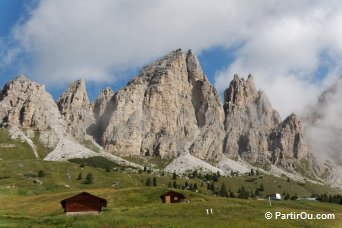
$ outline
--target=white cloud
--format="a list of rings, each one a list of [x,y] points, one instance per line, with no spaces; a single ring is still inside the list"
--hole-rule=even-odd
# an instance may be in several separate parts
[[[175,0],[171,1],[163,0],[137,1],[131,0],[101,0],[95,1],[77,0],[39,1],[37,8],[32,11],[29,18],[14,29],[13,35],[20,49],[32,59],[31,79],[50,84],[67,82],[81,77],[89,81],[116,81],[120,72],[148,63],[172,50],[180,47],[186,49],[191,48],[198,52],[216,46],[227,48],[237,45],[236,58],[223,72],[218,72],[215,83],[220,92],[228,86],[234,72],[246,77],[249,72],[254,75],[258,87],[265,90],[274,106],[279,110],[283,116],[298,110],[306,104],[313,102],[324,87],[341,73],[339,60],[342,53],[342,25],[341,2],[336,0],[324,1],[315,0],[287,1],[261,0],[257,1],[237,0],[228,1],[224,0]],[[327,55],[331,61],[328,71],[328,77],[321,83],[314,82],[314,75],[321,63],[322,54]]]
[[[308,114],[313,121],[307,126],[306,133],[308,140],[309,138],[310,145],[313,151],[320,156],[325,159],[330,159],[336,165],[342,166],[342,155],[341,151],[342,143],[341,139],[342,135],[342,124],[341,120],[342,112],[342,104],[341,100],[342,94],[342,80],[339,80],[334,86],[330,87],[328,91],[324,93],[321,97],[320,102],[311,109],[310,109]],[[314,109],[314,116],[312,113]]]

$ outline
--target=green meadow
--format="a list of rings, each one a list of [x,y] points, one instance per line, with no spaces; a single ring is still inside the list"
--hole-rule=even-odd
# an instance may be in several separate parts
[[[144,172],[119,166],[112,162],[97,158],[91,159],[77,159],[70,162],[49,162],[35,159],[28,145],[19,141],[10,139],[5,132],[0,131],[0,227],[342,227],[342,204],[290,200],[272,201],[271,207],[266,197],[269,193],[287,193],[291,196],[309,197],[313,194],[325,193],[329,195],[341,194],[341,190],[331,188],[324,185],[314,184],[309,182],[299,183],[284,177],[280,178],[266,175],[253,176],[243,175],[236,177],[218,177],[217,181],[213,182],[217,190],[224,183],[228,190],[237,196],[239,188],[243,186],[248,192],[253,192],[262,184],[265,190],[260,193],[259,200],[222,197],[215,195],[212,191],[207,189],[208,180],[202,177],[190,178],[184,176],[173,179],[173,175],[160,172]],[[66,216],[63,212],[60,201],[82,191],[86,191],[107,199],[108,205],[100,216]],[[332,213],[336,216],[334,220],[297,220],[265,219],[265,212],[278,212],[286,213],[294,212],[321,213]],[[197,192],[184,189],[173,189],[185,195],[186,199],[184,203],[176,204],[162,204],[160,196],[170,189],[169,184],[175,181],[179,187],[187,184],[198,185]],[[140,164],[159,168],[165,166],[166,161],[154,158],[148,161],[130,158]],[[157,178],[157,186],[146,186],[147,178]],[[90,173],[93,177],[93,183],[85,184],[85,177]],[[42,145],[37,148],[40,155],[45,155],[46,151]],[[212,209],[214,213],[207,216],[206,209]],[[43,171],[43,175],[38,175],[39,171]]]

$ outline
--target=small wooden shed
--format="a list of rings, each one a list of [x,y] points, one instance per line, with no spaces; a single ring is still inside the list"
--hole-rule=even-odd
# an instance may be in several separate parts
[[[83,192],[76,195],[61,201],[61,204],[63,208],[65,213],[68,215],[72,215],[91,214],[100,214],[103,208],[107,206],[107,200],[91,194],[86,192]]]
[[[186,197],[182,194],[171,190],[172,191],[169,191],[160,196],[160,199],[161,197],[163,203],[178,203],[182,202],[185,198]]]

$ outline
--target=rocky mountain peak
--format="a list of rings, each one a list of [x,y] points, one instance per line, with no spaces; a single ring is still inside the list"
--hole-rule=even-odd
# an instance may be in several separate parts
[[[224,95],[225,107],[225,111],[230,113],[237,109],[245,109],[247,105],[254,101],[258,96],[258,91],[256,90],[253,78],[250,74],[247,80],[244,79],[235,74],[234,77],[229,86],[228,89],[225,90]]]
[[[79,106],[88,105],[89,101],[86,89],[85,81],[83,80],[77,80],[69,85],[66,91],[58,98],[57,103],[59,107],[62,114],[64,114],[66,109],[67,110],[70,108],[79,108]]]
[[[48,129],[53,129],[56,125],[59,128],[63,128],[64,122],[51,95],[45,91],[45,87],[28,79],[24,76],[20,74],[16,79],[9,82],[4,86],[0,103],[0,126],[14,126],[23,129],[31,129],[43,132]],[[51,134],[56,134],[56,132]]]
[[[102,91],[101,92],[94,102],[93,105],[94,114],[95,118],[96,119],[100,118],[104,113],[106,109],[108,103],[112,97],[113,97],[114,93],[111,88],[107,87]]]
[[[170,53],[154,63],[144,67],[138,77],[133,78],[124,88],[115,93],[110,102],[110,113],[107,113],[106,118],[102,118],[98,124],[103,131],[100,143],[110,151],[124,156],[133,155],[168,157],[174,157],[181,153],[189,152],[201,159],[211,159],[216,160],[220,159],[223,133],[223,111],[220,99],[215,89],[211,86],[203,73],[195,56],[191,50],[185,54],[180,48]]]
[[[198,60],[196,56],[194,54],[192,50],[189,50],[186,55],[186,60],[187,68],[189,76],[189,79],[192,80],[196,81],[197,80],[206,80],[206,78],[202,70]]]
[[[84,80],[77,80],[69,85],[65,92],[61,95],[57,101],[57,104],[60,112],[63,117],[68,124],[68,132],[81,139],[85,137],[88,127],[95,122],[93,111],[87,94],[85,82]]]

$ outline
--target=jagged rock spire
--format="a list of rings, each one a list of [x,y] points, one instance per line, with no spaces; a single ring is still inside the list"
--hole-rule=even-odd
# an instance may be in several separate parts
[[[85,136],[90,125],[95,122],[93,111],[87,94],[85,82],[84,80],[77,80],[69,85],[65,92],[61,95],[57,101],[57,104],[61,114],[64,118],[68,125],[68,132],[78,138],[83,139]]]
[[[101,117],[104,113],[106,109],[108,103],[112,97],[113,97],[114,93],[111,88],[107,87],[102,91],[101,92],[94,102],[94,107],[93,107],[95,119],[97,119]]]

